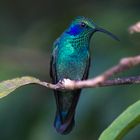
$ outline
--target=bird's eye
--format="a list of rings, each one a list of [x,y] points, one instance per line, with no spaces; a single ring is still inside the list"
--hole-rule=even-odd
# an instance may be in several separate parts
[[[80,26],[83,28],[87,27],[85,26],[87,25],[83,22],[81,22]]]

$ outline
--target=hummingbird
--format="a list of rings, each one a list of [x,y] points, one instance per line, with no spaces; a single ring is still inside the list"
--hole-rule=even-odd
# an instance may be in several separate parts
[[[96,32],[102,32],[108,35],[113,38],[113,39],[118,40],[118,39],[115,35],[108,31],[102,28],[95,24],[93,20],[82,16],[78,16],[80,17],[75,18],[68,27],[53,44],[53,51],[51,56],[50,67],[50,75],[54,84],[56,84],[60,81],[63,81],[63,79],[78,80],[84,80],[88,78],[88,76],[90,65],[90,54],[89,50],[90,42],[92,35]],[[74,126],[75,122],[75,117],[76,107],[80,96],[81,90],[82,89],[77,89],[79,90],[67,91],[59,91],[55,90],[54,92],[56,103],[56,109],[57,107],[56,114],[54,124],[54,126],[57,132],[61,134],[66,134],[70,133]]]

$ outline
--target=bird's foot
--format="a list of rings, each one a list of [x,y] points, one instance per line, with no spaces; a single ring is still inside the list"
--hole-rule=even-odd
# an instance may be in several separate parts
[[[69,79],[63,78],[65,79],[59,80],[59,81],[56,85],[56,90],[64,91],[69,90],[74,90],[75,81]]]
[[[60,90],[64,90],[63,79],[61,79],[61,81],[60,79],[56,85],[56,89],[62,91]]]
[[[74,89],[74,85],[75,81],[68,79],[64,78],[64,79],[59,80],[58,84],[57,82],[58,90],[63,90],[64,92],[65,89],[69,90],[73,90]]]

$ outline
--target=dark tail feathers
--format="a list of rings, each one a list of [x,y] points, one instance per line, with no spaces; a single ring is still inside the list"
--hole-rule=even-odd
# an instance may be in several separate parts
[[[66,114],[68,113],[61,112],[59,113],[57,113],[56,116],[54,123],[54,127],[55,127],[57,132],[61,134],[65,134],[63,135],[70,133],[73,128],[75,123],[74,118],[74,116],[75,112],[71,117],[67,118]],[[62,118],[66,118],[64,120],[64,122]]]

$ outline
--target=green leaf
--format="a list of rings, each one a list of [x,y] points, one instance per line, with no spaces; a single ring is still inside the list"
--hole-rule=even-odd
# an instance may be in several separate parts
[[[7,80],[2,82],[0,82],[0,98],[2,98],[6,96],[12,92],[16,89],[20,87],[25,85],[34,83],[39,84],[40,82],[40,80],[34,77],[26,76],[25,77],[17,78],[11,80]]]
[[[99,140],[120,140],[133,128],[140,123],[140,101],[138,101],[132,105],[125,110],[111,125],[100,135]]]

